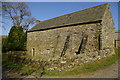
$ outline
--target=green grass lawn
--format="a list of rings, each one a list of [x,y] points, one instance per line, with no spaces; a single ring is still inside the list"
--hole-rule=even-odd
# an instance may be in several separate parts
[[[41,74],[41,73],[47,76],[61,76],[59,77],[66,76],[72,76],[82,74],[91,73],[89,72],[94,72],[94,71],[102,69],[113,64],[118,60],[118,56],[120,56],[118,53],[119,51],[120,53],[120,47],[118,50],[116,47],[115,52],[115,54],[111,56],[103,58],[101,60],[93,62],[94,63],[86,63],[72,69],[70,69],[66,71],[49,71],[43,70],[45,71],[34,69],[36,68],[32,68],[29,66],[20,64],[16,64],[9,61],[3,60],[3,67],[10,68],[11,68],[15,71],[18,71],[24,74],[32,74],[30,73],[35,72]]]

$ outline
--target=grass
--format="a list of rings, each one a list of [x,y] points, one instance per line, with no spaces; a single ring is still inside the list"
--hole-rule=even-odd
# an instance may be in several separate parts
[[[41,57],[40,56],[36,56],[24,55],[20,56],[22,57],[32,59],[41,59]]]
[[[0,64],[1,66],[2,58],[2,52],[0,50]]]
[[[13,71],[17,72],[16,71],[21,73],[22,74],[28,75],[34,72],[37,72],[41,73],[42,71],[41,72],[39,71],[41,70],[37,71],[38,70],[27,65],[19,64],[14,63],[7,60],[3,60],[3,66],[2,64],[3,68],[11,70],[12,68],[12,72]]]
[[[21,68],[22,67],[24,66],[21,64],[17,64],[7,60],[3,59],[2,62],[3,63],[2,66],[3,68],[8,69],[14,69],[16,72],[18,69],[18,72]]]
[[[117,53],[120,52],[120,47],[118,50],[116,47],[115,52],[115,54],[111,56],[104,58],[101,59],[101,60],[93,62],[94,63],[87,63],[83,64],[80,66],[76,67],[72,69],[70,69],[66,71],[48,71],[44,70],[44,71],[36,69],[26,65],[12,63],[12,62],[4,60],[3,61],[4,65],[3,63],[3,68],[5,66],[7,68],[11,68],[15,70],[15,71],[19,71],[24,74],[30,74],[34,72],[41,74],[41,73],[48,76],[60,76],[58,77],[62,76],[60,77],[65,76],[72,76],[77,75],[84,74],[96,71],[97,70],[103,69],[104,68],[113,64],[118,60],[118,56],[120,56],[120,54]]]

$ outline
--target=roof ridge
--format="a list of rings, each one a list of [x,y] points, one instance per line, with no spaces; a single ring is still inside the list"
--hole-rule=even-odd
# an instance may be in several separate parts
[[[70,13],[66,14],[56,17],[46,20],[39,22],[41,23],[45,21],[46,21],[57,18],[64,16],[73,14],[87,10],[99,7],[105,5],[103,6],[107,5],[105,6],[109,5],[109,3],[105,3],[105,4],[98,5],[93,7],[88,8],[78,11],[77,11]]]
[[[99,5],[92,7],[88,8],[75,12],[74,12],[60,16],[50,19],[43,21],[42,21],[38,24],[31,28],[29,31],[40,30],[40,29],[51,28],[59,26],[68,25],[76,24],[80,23],[84,23],[89,22],[102,20],[104,16],[105,10],[106,10],[109,3],[104,3],[106,4]]]

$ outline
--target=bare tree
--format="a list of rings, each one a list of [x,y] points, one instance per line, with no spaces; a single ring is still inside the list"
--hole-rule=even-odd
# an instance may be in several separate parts
[[[25,29],[27,30],[27,28],[28,28],[30,24],[34,24],[35,20],[35,18],[31,16],[31,12],[30,12],[29,8],[26,3],[22,2],[4,2],[2,5],[2,10],[3,14],[2,14],[4,18],[7,18],[12,20],[13,25],[17,27],[20,26]]]

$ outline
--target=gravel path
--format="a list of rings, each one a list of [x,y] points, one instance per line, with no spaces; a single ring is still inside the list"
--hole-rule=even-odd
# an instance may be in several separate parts
[[[95,72],[82,76],[80,77],[83,78],[118,78],[118,60],[116,63],[112,65],[105,68],[106,69],[99,70]],[[119,60],[119,62],[120,62],[120,61]]]

